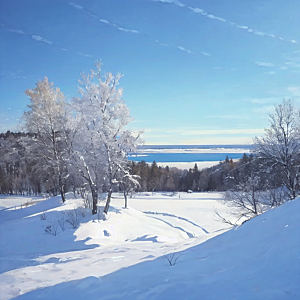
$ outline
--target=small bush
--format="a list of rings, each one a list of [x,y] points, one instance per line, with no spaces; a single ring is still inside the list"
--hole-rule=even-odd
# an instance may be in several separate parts
[[[73,229],[76,229],[78,227],[79,223],[79,217],[78,210],[74,208],[73,210],[69,210],[67,213],[67,218],[66,222],[67,222],[71,225]]]
[[[66,223],[64,222],[66,222],[65,217],[65,212],[63,211],[59,216],[57,220],[58,223],[62,231],[63,231],[67,228],[65,228]]]
[[[58,224],[57,226],[56,222],[54,222],[50,221],[51,224],[46,227],[45,232],[52,235],[56,236],[58,231]]]
[[[167,255],[164,255],[164,256],[168,261],[170,266],[174,266],[176,263],[178,259],[182,254],[183,253],[180,252],[171,254]]]
[[[40,216],[40,220],[46,220],[46,215],[44,211]]]

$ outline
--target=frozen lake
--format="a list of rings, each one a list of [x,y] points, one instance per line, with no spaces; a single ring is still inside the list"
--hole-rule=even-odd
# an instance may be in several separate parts
[[[249,145],[163,145],[147,145],[140,147],[136,153],[132,153],[128,156],[129,160],[136,161],[145,161],[149,163],[155,162],[160,163],[181,163],[204,162],[217,162],[225,160],[228,155],[228,159],[238,159],[242,158],[243,154],[250,152],[251,146]]]

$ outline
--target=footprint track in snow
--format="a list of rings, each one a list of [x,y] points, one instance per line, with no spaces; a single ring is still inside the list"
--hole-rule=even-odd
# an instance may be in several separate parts
[[[150,211],[144,211],[142,212],[148,215],[159,215],[171,217],[177,218],[177,219],[185,221],[197,227],[203,229],[201,230],[207,234],[209,234],[209,233],[206,229],[199,225],[185,218],[178,216],[177,216],[173,214],[166,213],[162,213]]]

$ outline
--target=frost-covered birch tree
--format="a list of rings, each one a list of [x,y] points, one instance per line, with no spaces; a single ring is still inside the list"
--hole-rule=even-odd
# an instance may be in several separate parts
[[[97,62],[95,65],[96,69],[92,70],[86,77],[83,73],[80,82],[79,90],[80,97],[72,99],[72,104],[79,124],[74,153],[77,157],[76,161],[82,164],[80,170],[83,177],[88,183],[92,189],[93,203],[93,214],[97,214],[97,203],[98,191],[106,191],[108,192],[104,213],[108,212],[114,184],[118,184],[120,174],[125,174],[127,169],[127,152],[135,150],[140,138],[141,132],[134,133],[126,127],[132,120],[129,110],[122,98],[123,90],[117,87],[121,76],[120,74],[113,76],[110,72],[102,76],[101,71],[101,64]]]
[[[282,183],[289,191],[290,200],[296,198],[299,193],[300,185],[300,148],[299,111],[297,111],[290,100],[284,100],[283,102],[275,107],[275,113],[270,115],[270,128],[265,129],[265,135],[260,138],[255,138],[254,142],[255,146],[254,151],[255,156],[259,159],[264,168],[274,170],[281,175]]]
[[[72,130],[73,137],[72,135],[71,151],[72,163],[70,167],[73,175],[81,177],[83,180],[83,184],[82,188],[91,192],[93,201],[92,206],[92,213],[97,214],[97,204],[99,191],[102,191],[103,180],[100,180],[104,177],[103,162],[101,158],[103,154],[101,144],[99,139],[95,133],[94,129],[91,125],[89,119],[90,114],[86,111],[84,111],[78,112],[78,114],[74,120]]]
[[[32,137],[27,146],[30,154],[34,160],[40,160],[43,171],[53,175],[54,184],[58,189],[61,195],[63,203],[65,200],[65,190],[64,186],[66,177],[68,176],[67,169],[67,162],[68,158],[66,150],[67,130],[66,126],[68,117],[68,111],[64,96],[59,88],[54,88],[53,83],[50,83],[47,77],[37,83],[35,88],[26,90],[25,92],[30,99],[30,104],[27,106],[29,110],[23,113],[24,129],[29,132],[33,133]]]

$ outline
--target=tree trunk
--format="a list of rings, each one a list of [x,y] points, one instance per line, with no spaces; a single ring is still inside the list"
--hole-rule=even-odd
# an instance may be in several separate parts
[[[112,190],[111,187],[108,193],[106,204],[104,209],[104,213],[106,213],[107,215],[109,208],[111,200]]]
[[[61,196],[63,203],[66,201],[65,197],[64,188],[64,184],[63,186],[61,175],[59,175],[59,183],[58,181],[59,185],[59,188]]]
[[[60,190],[60,192],[63,203],[67,200],[65,198],[65,194],[62,187]]]
[[[93,187],[91,187],[93,202],[92,215],[97,214],[97,209],[98,195],[97,190]]]
[[[127,194],[124,190],[123,194],[124,192],[125,203],[125,207],[127,210]]]

